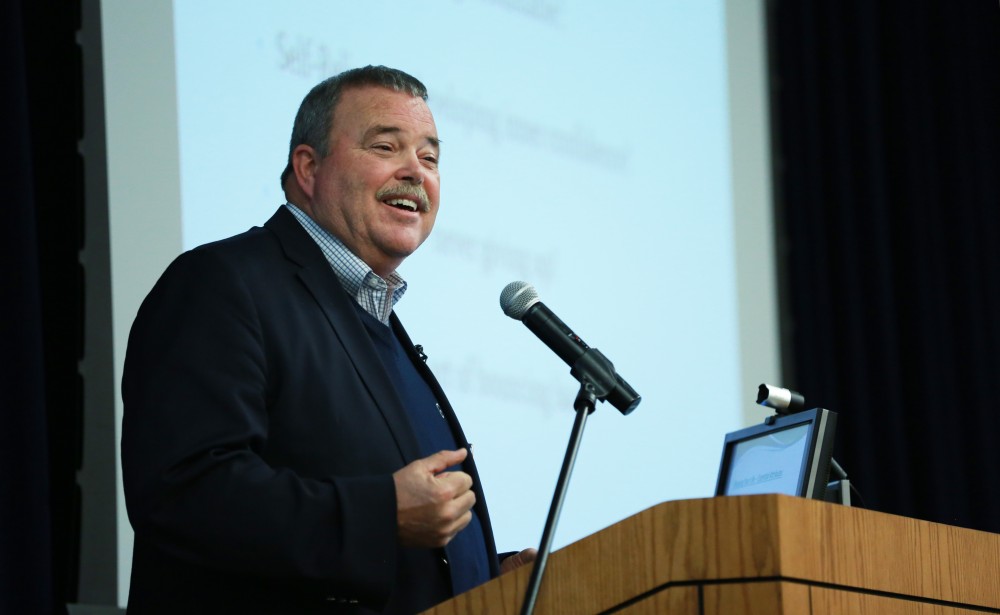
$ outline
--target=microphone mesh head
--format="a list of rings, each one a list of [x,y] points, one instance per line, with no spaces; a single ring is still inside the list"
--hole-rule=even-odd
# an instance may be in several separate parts
[[[532,285],[526,282],[520,281],[516,281],[508,284],[503,290],[500,297],[500,304],[503,311],[506,315],[516,320],[521,320],[529,308],[540,300],[536,291]]]

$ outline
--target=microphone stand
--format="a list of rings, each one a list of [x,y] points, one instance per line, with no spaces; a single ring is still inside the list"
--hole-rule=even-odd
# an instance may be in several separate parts
[[[597,349],[588,349],[575,363],[571,372],[582,384],[574,402],[576,416],[550,508],[522,607],[520,615],[531,615],[536,602],[555,531],[588,416],[594,411],[598,399],[603,401],[617,384],[616,375],[612,364]]]

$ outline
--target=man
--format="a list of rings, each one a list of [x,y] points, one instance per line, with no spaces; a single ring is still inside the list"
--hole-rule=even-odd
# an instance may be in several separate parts
[[[487,509],[465,438],[449,403],[391,309],[406,287],[396,268],[427,239],[439,206],[439,141],[423,84],[401,71],[367,66],[330,78],[309,92],[297,114],[282,182],[288,202],[262,227],[181,255],[167,270],[142,305],[130,335],[123,379],[124,415],[122,453],[126,500],[135,538],[129,612],[297,612],[408,613],[421,610],[533,558],[533,549],[498,561]]]

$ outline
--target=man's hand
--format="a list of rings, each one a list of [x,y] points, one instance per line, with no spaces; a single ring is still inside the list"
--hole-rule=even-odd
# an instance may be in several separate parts
[[[396,492],[398,532],[402,546],[433,548],[444,546],[471,521],[471,510],[475,502],[475,494],[471,491],[472,478],[464,472],[443,472],[447,468],[460,463],[468,456],[465,448],[452,451],[442,451],[431,456],[413,462],[393,474]]]
[[[528,548],[506,558],[500,562],[500,573],[504,574],[513,570],[525,564],[533,562],[537,556],[537,549],[533,548]]]

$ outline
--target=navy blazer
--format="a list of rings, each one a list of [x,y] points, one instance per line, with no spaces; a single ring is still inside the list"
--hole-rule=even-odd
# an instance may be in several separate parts
[[[452,596],[446,550],[404,549],[398,543],[393,472],[422,456],[402,403],[352,303],[317,245],[283,206],[263,227],[184,253],[171,264],[141,306],[129,338],[122,387],[124,406],[122,459],[126,504],[135,535],[129,612],[276,612],[411,613]],[[494,577],[498,572],[495,544],[478,475],[471,457],[463,469],[471,474]],[[449,403],[426,365],[410,356],[437,396],[460,447],[468,444]],[[394,314],[391,323],[409,351],[413,347]]]

